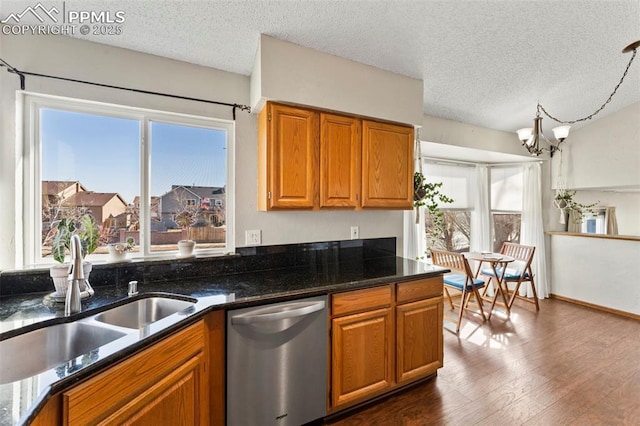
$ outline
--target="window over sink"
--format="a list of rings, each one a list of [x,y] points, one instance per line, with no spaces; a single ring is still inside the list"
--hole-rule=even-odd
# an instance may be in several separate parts
[[[23,265],[31,265],[52,262],[52,243],[58,222],[64,218],[76,218],[86,214],[92,215],[98,225],[100,234],[98,246],[91,258],[98,260],[106,256],[108,244],[132,239],[136,242],[130,257],[150,257],[177,252],[177,242],[182,239],[196,239],[199,254],[212,254],[233,251],[233,183],[234,123],[230,121],[43,95],[24,94],[24,129],[23,156],[25,160],[23,182],[24,227],[16,241],[22,241]],[[174,220],[186,215],[191,219],[187,222]]]

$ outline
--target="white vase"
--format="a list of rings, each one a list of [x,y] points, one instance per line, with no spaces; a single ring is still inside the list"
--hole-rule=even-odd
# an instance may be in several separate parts
[[[177,256],[178,257],[189,257],[193,256],[194,251],[196,244],[197,243],[193,240],[182,240],[178,241],[178,246],[179,252]]]
[[[122,262],[127,259],[126,244],[122,243],[113,243],[108,245],[108,262]]]
[[[52,265],[50,268],[50,275],[53,279],[55,290],[55,297],[64,297],[67,291],[69,274],[69,263]],[[83,272],[85,281],[79,285],[81,293],[87,291],[87,285],[90,273],[92,269],[92,264],[89,262],[83,262]]]

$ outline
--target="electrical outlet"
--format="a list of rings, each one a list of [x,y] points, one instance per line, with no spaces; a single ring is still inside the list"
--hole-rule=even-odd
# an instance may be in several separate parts
[[[245,244],[251,246],[256,245],[260,245],[261,243],[261,230],[246,230],[245,233]]]
[[[359,239],[359,227],[357,226],[351,226],[351,233],[350,231],[351,238],[352,240],[357,239]]]

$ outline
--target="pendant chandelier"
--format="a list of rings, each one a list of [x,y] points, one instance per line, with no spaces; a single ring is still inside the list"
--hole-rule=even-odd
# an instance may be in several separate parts
[[[550,115],[540,103],[537,104],[536,116],[532,128],[524,128],[517,130],[518,137],[522,144],[529,152],[533,156],[537,156],[546,151],[550,152],[551,157],[558,150],[561,143],[568,137],[571,125],[578,122],[590,120],[601,111],[602,111],[611,100],[624,80],[640,46],[640,40],[625,47],[621,53],[633,52],[630,60],[620,80],[607,100],[596,111],[589,115],[579,119],[566,121],[560,120]],[[554,143],[547,139],[542,130],[542,118],[541,113],[553,120],[563,125],[552,129],[555,139]],[[540,145],[540,140],[544,140],[549,146],[549,148]]]

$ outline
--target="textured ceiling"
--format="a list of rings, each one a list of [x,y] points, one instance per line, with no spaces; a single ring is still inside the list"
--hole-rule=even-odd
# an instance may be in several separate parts
[[[124,34],[117,36],[86,36],[89,40],[149,53],[247,75],[251,72],[260,33],[423,80],[424,84],[424,113],[431,115],[507,131],[531,125],[538,100],[553,115],[565,121],[589,115],[605,101],[619,80],[632,54],[621,54],[622,48],[640,38],[640,0],[603,1],[408,1],[404,0],[364,1],[301,0],[297,1],[120,1],[66,0],[66,7],[87,10],[125,10]],[[640,100],[640,61],[639,57],[634,63],[625,82],[612,102],[598,117],[603,116]],[[4,17],[9,9],[32,3],[3,0],[0,11]],[[554,123],[546,119],[545,131]]]

